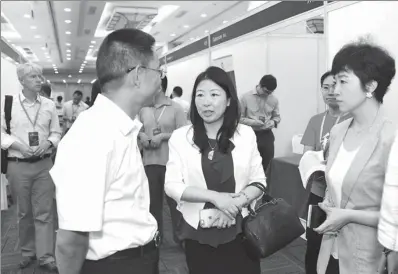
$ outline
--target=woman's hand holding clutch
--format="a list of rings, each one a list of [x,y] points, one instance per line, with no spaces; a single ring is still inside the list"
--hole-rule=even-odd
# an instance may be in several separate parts
[[[314,229],[314,231],[320,234],[334,234],[336,233],[343,227],[348,223],[348,217],[346,213],[347,211],[343,209],[331,207],[328,207],[321,203],[318,203],[319,206],[327,215],[326,221],[321,225],[319,227]]]

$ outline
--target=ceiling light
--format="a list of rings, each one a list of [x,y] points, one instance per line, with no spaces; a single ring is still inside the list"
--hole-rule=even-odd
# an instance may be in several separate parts
[[[84,64],[88,63],[87,62],[86,59],[83,63]]]
[[[66,52],[71,52],[71,50],[69,49],[67,49]]]
[[[228,21],[226,20],[224,20],[223,23],[224,24],[228,23]]]
[[[65,23],[69,24],[73,21],[70,20],[65,20]]]
[[[50,83],[50,80],[47,80],[47,83]]]
[[[91,44],[96,44],[96,41],[91,41]]]
[[[37,28],[38,27],[34,26],[29,27],[34,30],[37,29]]]
[[[58,71],[55,71],[55,74],[58,74]]]
[[[56,65],[54,64],[51,65],[54,67],[56,67]]]
[[[66,56],[69,57],[72,55],[69,53],[67,53]]]
[[[209,33],[209,30],[205,30],[205,33]]]
[[[203,13],[204,14],[201,14],[202,19],[203,18],[207,17],[207,14]]]
[[[189,25],[184,25],[184,28],[189,28]]]
[[[250,1],[248,7],[247,11],[250,11],[254,9],[263,5],[269,1]]]
[[[68,35],[70,35],[72,33],[69,31],[64,32]]]
[[[69,57],[65,59],[70,60],[72,59]]]
[[[66,81],[67,80],[63,79],[63,83],[66,83]]]
[[[24,14],[24,17],[26,18],[30,18],[32,17],[28,14]]]
[[[34,38],[41,38],[41,36],[39,35],[35,35]]]
[[[81,81],[81,79],[78,79],[77,83],[80,83]]]
[[[46,47],[41,47],[42,50],[46,50]]]
[[[80,75],[82,72],[83,71],[79,71]]]
[[[96,80],[97,79],[93,79],[91,82],[92,85]]]
[[[69,75],[67,76],[70,78],[73,76]]]
[[[70,43],[66,43],[66,46],[71,46],[71,44]]]
[[[89,48],[94,48],[94,46],[92,45],[90,45]]]
[[[71,12],[71,9],[69,8],[65,8],[64,11],[67,12]]]
[[[169,35],[172,37],[175,37],[176,35],[177,34],[173,33]]]

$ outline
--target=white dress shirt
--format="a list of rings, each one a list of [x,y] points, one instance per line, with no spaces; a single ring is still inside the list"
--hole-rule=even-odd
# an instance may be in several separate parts
[[[66,122],[67,128],[71,128],[71,127],[73,123],[73,119],[75,119],[84,111],[88,109],[88,105],[82,101],[80,101],[77,105],[73,103],[73,100],[67,101],[69,102],[64,103],[63,110],[63,119],[67,121]]]
[[[206,203],[193,203],[181,201],[181,197],[187,187],[192,186],[200,188],[207,189],[207,185],[203,174],[200,151],[192,141],[193,131],[192,125],[188,125],[174,131],[169,141],[169,160],[166,167],[165,186],[165,191],[167,195],[175,200],[178,204],[177,208],[182,214],[186,222],[196,230],[199,223],[199,213]],[[266,185],[266,180],[262,164],[262,160],[257,147],[256,136],[253,130],[249,127],[240,123],[234,136],[230,141],[236,146],[232,151],[232,155],[234,166],[234,175],[236,183],[235,192],[239,192],[246,187],[249,183],[258,182]],[[248,215],[247,209],[243,208],[242,213],[243,217]]]
[[[392,146],[387,167],[384,187],[380,213],[380,219],[378,227],[378,239],[381,244],[385,247],[391,250],[398,252],[398,132],[397,130],[394,142]]]
[[[142,126],[138,120],[133,120],[115,104],[100,93],[97,98],[93,107],[81,114],[68,133],[61,141],[59,145],[55,164],[50,172],[55,184],[60,229],[75,231],[89,232],[89,248],[86,259],[97,260],[110,256],[118,251],[145,245],[153,240],[157,229],[157,223],[154,217],[149,212],[150,199],[148,182],[137,145],[137,136]]]

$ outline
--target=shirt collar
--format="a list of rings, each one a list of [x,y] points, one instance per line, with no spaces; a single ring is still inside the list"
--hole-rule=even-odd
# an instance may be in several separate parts
[[[22,91],[19,93],[20,98],[22,102],[27,101],[28,101],[26,97],[24,95]],[[37,92],[36,100],[35,101],[37,102],[41,102],[40,96]]]
[[[116,124],[120,131],[126,136],[132,132],[138,134],[142,126],[142,124],[137,118],[133,120],[127,114],[108,98],[100,94],[98,95],[93,106],[94,109],[98,109],[102,112],[106,113],[107,117],[111,118],[112,123]]]

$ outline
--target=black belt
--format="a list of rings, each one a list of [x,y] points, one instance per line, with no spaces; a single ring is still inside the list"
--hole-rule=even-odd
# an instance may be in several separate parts
[[[40,161],[47,158],[51,157],[51,154],[46,154],[40,157],[21,158],[13,157],[8,157],[7,160],[10,161],[18,162],[33,163]]]

